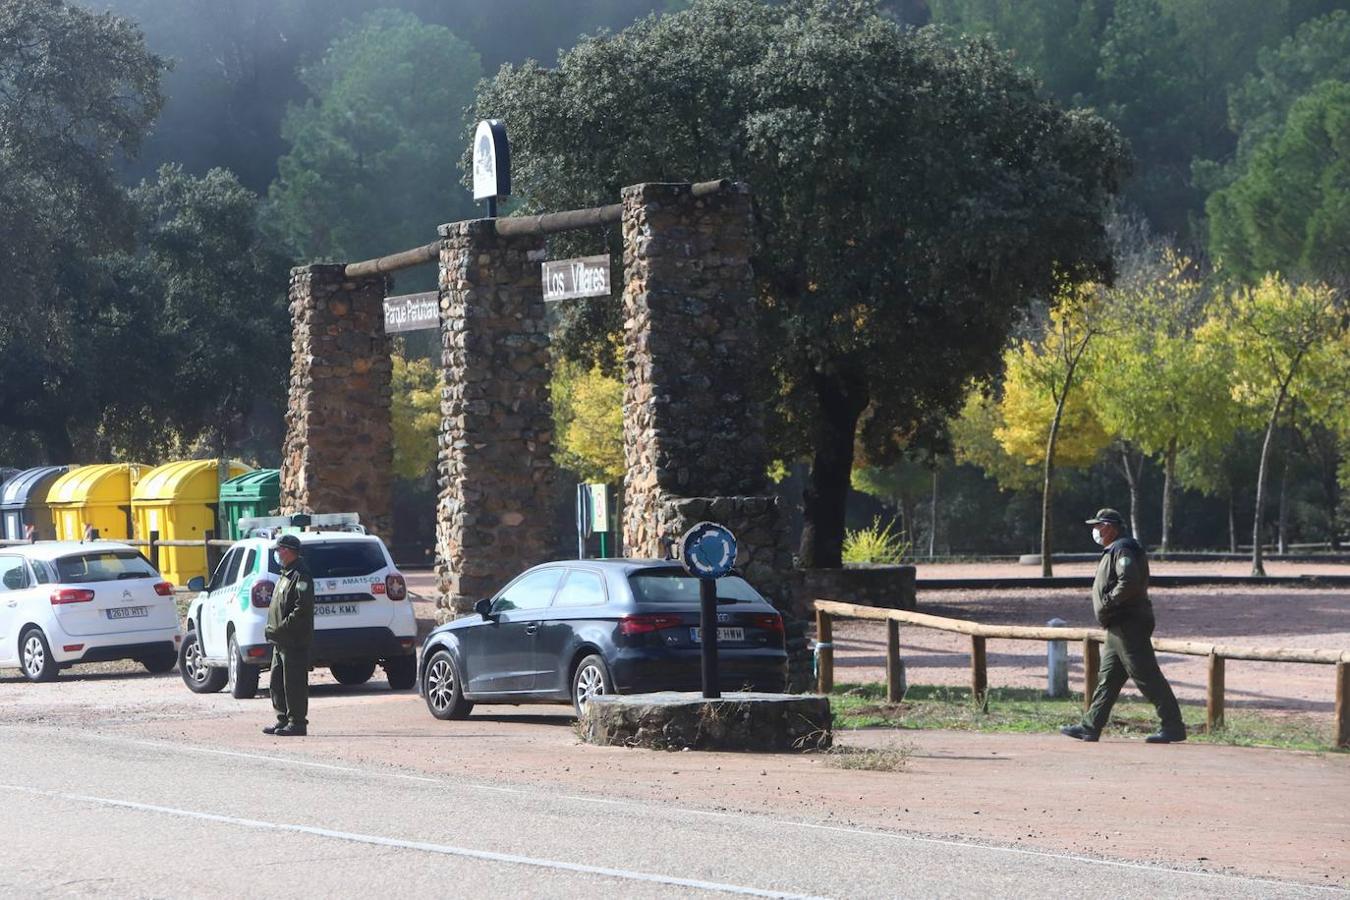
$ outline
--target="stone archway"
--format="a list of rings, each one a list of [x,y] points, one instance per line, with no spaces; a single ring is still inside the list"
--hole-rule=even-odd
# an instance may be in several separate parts
[[[768,451],[753,391],[760,376],[754,324],[751,197],[746,185],[711,181],[703,184],[641,184],[626,188],[615,206],[522,219],[473,220],[441,226],[439,242],[382,259],[348,266],[308,266],[292,272],[291,308],[295,329],[282,504],[288,510],[354,509],[377,530],[388,527],[390,470],[389,345],[381,320],[387,270],[436,259],[439,267],[443,391],[438,460],[437,567],[442,615],[464,612],[516,572],[551,557],[554,502],[548,336],[540,279],[546,233],[621,221],[624,239],[625,492],[624,547],[628,556],[660,556],[662,535],[676,536],[700,519],[714,519],[732,527],[741,539],[742,567],[752,580],[785,604],[790,560],[778,498],[768,495]]]

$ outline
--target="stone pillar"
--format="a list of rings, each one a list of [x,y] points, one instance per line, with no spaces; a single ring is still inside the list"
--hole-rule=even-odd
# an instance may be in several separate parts
[[[287,433],[281,468],[281,508],[283,512],[356,512],[367,529],[389,541],[392,537],[391,497],[393,453],[391,414],[391,346],[383,325],[383,303],[387,286],[386,278],[347,280],[340,265],[309,265],[291,270],[289,298],[292,323],[292,363],[286,419]]]
[[[725,524],[737,534],[740,550],[739,568],[762,590],[783,604],[791,555],[778,498],[768,495],[768,450],[761,411],[768,395],[768,373],[756,345],[754,276],[749,262],[753,243],[750,193],[745,185],[728,185],[713,195],[695,197],[689,184],[640,184],[623,191],[625,388],[624,407],[625,475],[624,546],[628,556],[661,556],[661,536],[677,538],[695,522],[705,518]]]
[[[439,440],[437,530],[438,615],[444,618],[470,610],[476,601],[489,596],[521,570],[553,557],[552,506],[554,501],[548,331],[540,275],[545,246],[542,237],[498,238],[492,220],[475,220],[442,226],[439,282],[444,386],[441,405],[443,425]]]

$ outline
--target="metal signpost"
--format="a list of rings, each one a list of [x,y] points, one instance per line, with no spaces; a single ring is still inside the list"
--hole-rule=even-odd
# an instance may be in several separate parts
[[[611,292],[610,255],[604,255],[545,262],[542,268],[543,294],[546,302],[597,296],[609,296]]]
[[[474,199],[487,201],[487,218],[497,218],[497,198],[510,195],[510,150],[505,127],[499,120],[484,120],[479,122],[476,128],[473,145],[473,185]]]
[[[736,560],[737,548],[736,539],[729,529],[713,522],[700,522],[687,531],[680,542],[682,564],[690,574],[700,579],[700,629],[703,697],[710,699],[721,698],[718,672],[718,639],[717,580],[731,572]]]
[[[425,329],[438,328],[440,323],[439,316],[439,294],[435,291],[388,297],[384,300],[384,326],[387,334]]]

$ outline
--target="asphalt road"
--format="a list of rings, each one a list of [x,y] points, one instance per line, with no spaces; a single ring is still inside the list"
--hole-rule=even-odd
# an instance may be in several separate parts
[[[584,795],[342,759],[329,762],[288,752],[283,741],[264,753],[202,744],[191,739],[147,739],[59,724],[0,724],[0,894],[6,896],[227,897],[341,897],[402,894],[475,897],[678,896],[715,892],[756,896],[884,897],[1050,896],[1173,897],[1325,897],[1343,893],[1279,882],[1007,848],[736,812],[717,812],[592,793]]]

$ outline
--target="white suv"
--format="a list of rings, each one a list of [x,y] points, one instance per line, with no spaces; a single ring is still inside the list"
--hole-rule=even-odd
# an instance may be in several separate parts
[[[60,669],[80,663],[132,659],[141,663],[152,673],[170,672],[178,655],[181,635],[173,588],[138,550],[122,543],[52,541],[0,549],[0,667],[19,667],[28,681],[41,682],[56,678]]]
[[[336,531],[300,531],[301,555],[315,583],[315,627],[310,665],[327,667],[341,684],[353,685],[368,682],[378,664],[384,667],[390,688],[411,689],[416,683],[416,622],[404,579],[395,567],[383,542],[374,535]],[[268,611],[280,569],[273,555],[274,535],[240,540],[229,549],[207,583],[199,577],[189,582],[189,589],[199,592],[188,609],[185,637],[179,657],[180,672],[187,687],[195,693],[216,692],[227,686],[236,699],[255,696],[261,671],[270,666],[272,649],[265,636]]]

